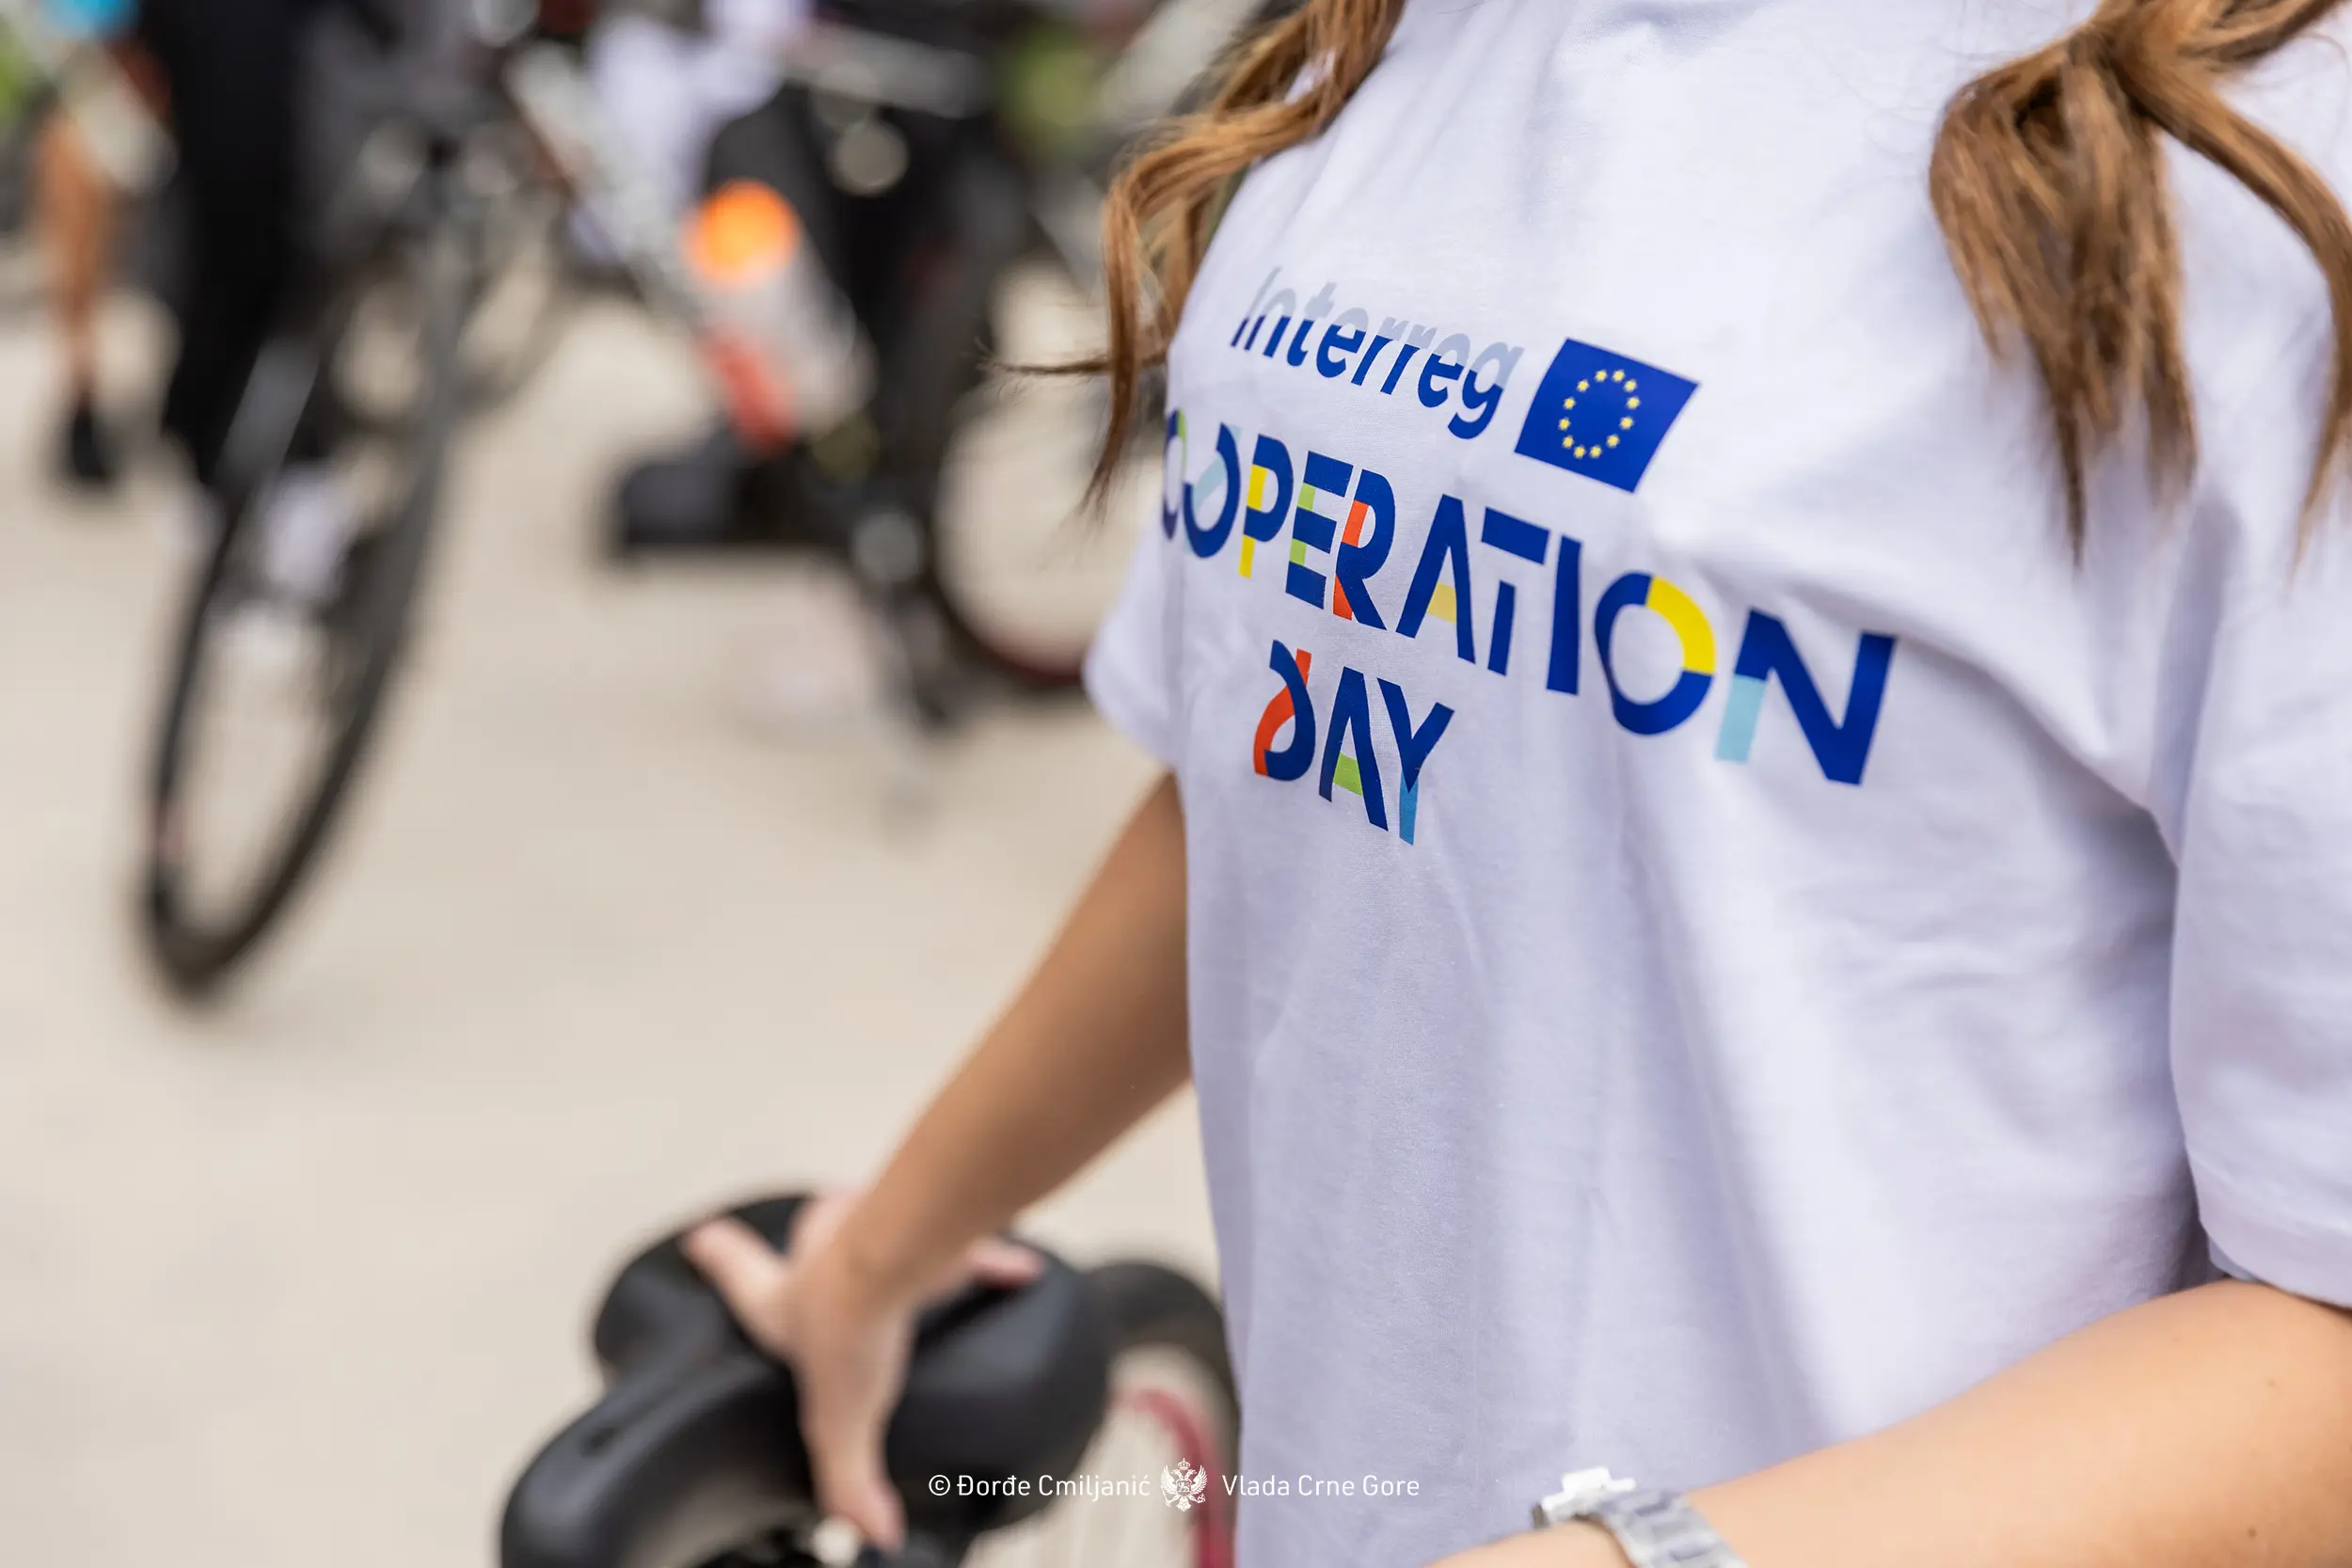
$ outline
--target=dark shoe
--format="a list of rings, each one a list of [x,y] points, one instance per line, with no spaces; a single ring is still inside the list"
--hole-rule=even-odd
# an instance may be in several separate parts
[[[809,542],[793,528],[783,474],[792,456],[762,457],[748,451],[730,428],[723,425],[684,453],[642,463],[625,474],[617,491],[609,543],[613,555],[624,558],[653,553],[784,548]]]
[[[110,489],[119,479],[119,466],[111,440],[91,404],[86,401],[76,403],[66,424],[60,467],[68,480],[78,487],[95,490]]]

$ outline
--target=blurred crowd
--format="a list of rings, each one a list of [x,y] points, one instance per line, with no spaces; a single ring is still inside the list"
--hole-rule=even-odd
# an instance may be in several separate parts
[[[160,420],[199,487],[212,484],[238,398],[264,338],[282,315],[301,261],[299,209],[342,174],[304,144],[330,142],[338,86],[303,78],[334,71],[337,56],[306,41],[330,9],[389,45],[449,23],[431,0],[24,0],[7,8],[6,105],[21,193],[15,215],[41,247],[64,368],[56,444],[57,471],[73,485],[108,488],[121,472],[124,437],[106,413],[146,401],[100,385],[95,320],[108,290],[124,280],[152,287],[171,309],[181,337]],[[681,212],[700,194],[709,147],[721,127],[765,105],[778,92],[786,52],[808,18],[808,0],[663,0],[596,7],[584,0],[549,0],[538,21],[544,35],[576,43],[601,100],[652,183]],[[610,261],[585,220],[575,230],[580,266]]]
[[[355,95],[339,74],[356,51],[332,46],[339,32],[366,39],[363,50],[433,60],[436,38],[477,28],[510,0],[8,0],[0,7],[0,113],[15,190],[8,216],[40,245],[65,371],[56,404],[56,468],[71,484],[103,489],[116,483],[133,437],[121,410],[154,405],[202,505],[260,347],[284,317],[304,268],[305,222],[347,177]],[[817,24],[815,0],[517,0],[534,34],[573,50],[604,119],[648,188],[680,221],[707,193],[749,180],[779,191],[870,331],[887,336],[893,280],[920,229],[908,209],[945,199],[923,165],[929,147],[899,119],[844,111],[822,93],[782,93],[796,49]],[[708,438],[616,477],[613,541],[624,549],[773,542],[774,521],[751,501],[777,453],[747,451],[739,429],[715,419]],[[109,289],[129,284],[157,293],[178,325],[177,356],[162,396],[101,385],[95,318]],[[1046,0],[1023,9],[1061,20],[1097,50],[1128,40],[1154,8],[1147,0]],[[570,222],[564,263],[585,277],[620,271],[613,245],[584,212]],[[882,4],[893,30],[922,37],[925,6]],[[1051,98],[1058,64],[1048,46],[1044,68],[1017,72]],[[309,527],[348,533],[351,520],[310,517]],[[333,537],[292,552],[332,558]],[[1052,121],[1057,110],[1030,104],[1030,122]],[[293,497],[325,489],[295,483],[279,487]]]

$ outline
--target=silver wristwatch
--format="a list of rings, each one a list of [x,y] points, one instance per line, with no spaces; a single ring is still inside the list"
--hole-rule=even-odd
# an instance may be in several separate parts
[[[1563,1477],[1561,1491],[1540,1500],[1533,1511],[1538,1529],[1585,1520],[1608,1529],[1635,1568],[1746,1568],[1744,1564],[1682,1494],[1639,1487],[1633,1480],[1613,1478],[1606,1467],[1571,1472]]]

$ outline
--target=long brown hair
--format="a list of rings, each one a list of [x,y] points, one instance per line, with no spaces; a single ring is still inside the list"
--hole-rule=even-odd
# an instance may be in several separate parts
[[[1995,355],[2027,354],[2045,392],[2073,542],[2083,543],[2088,467],[2136,418],[2143,421],[2156,481],[2178,483],[2194,470],[2198,433],[2180,335],[2181,262],[2164,167],[2166,137],[2209,159],[2242,182],[2297,232],[2324,272],[2332,308],[2333,380],[2308,501],[2314,505],[2352,432],[2352,219],[2320,176],[2286,147],[2234,110],[2222,94],[2227,78],[2298,37],[2344,0],[2103,0],[2090,19],[2059,40],[1966,86],[1947,107],[1930,165],[1929,192],[1954,266]],[[1383,55],[1406,0],[1311,0],[1238,47],[1203,111],[1179,120],[1123,167],[1104,212],[1112,425],[1095,479],[1098,494],[1108,483],[1136,420],[1141,376],[1162,362],[1223,202],[1250,166],[1327,128]]]

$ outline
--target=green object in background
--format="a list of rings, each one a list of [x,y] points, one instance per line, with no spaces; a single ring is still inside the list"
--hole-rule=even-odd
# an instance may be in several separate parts
[[[11,125],[27,111],[43,87],[42,78],[13,31],[0,24],[0,127]]]
[[[1038,161],[1065,162],[1085,156],[1099,135],[1097,100],[1104,62],[1073,27],[1043,23],[1028,30],[1005,53],[1001,68],[1001,99],[1005,122],[1023,151]]]
[[[12,29],[0,22],[0,238],[12,244],[21,238],[26,222],[30,202],[34,120],[48,85]]]

